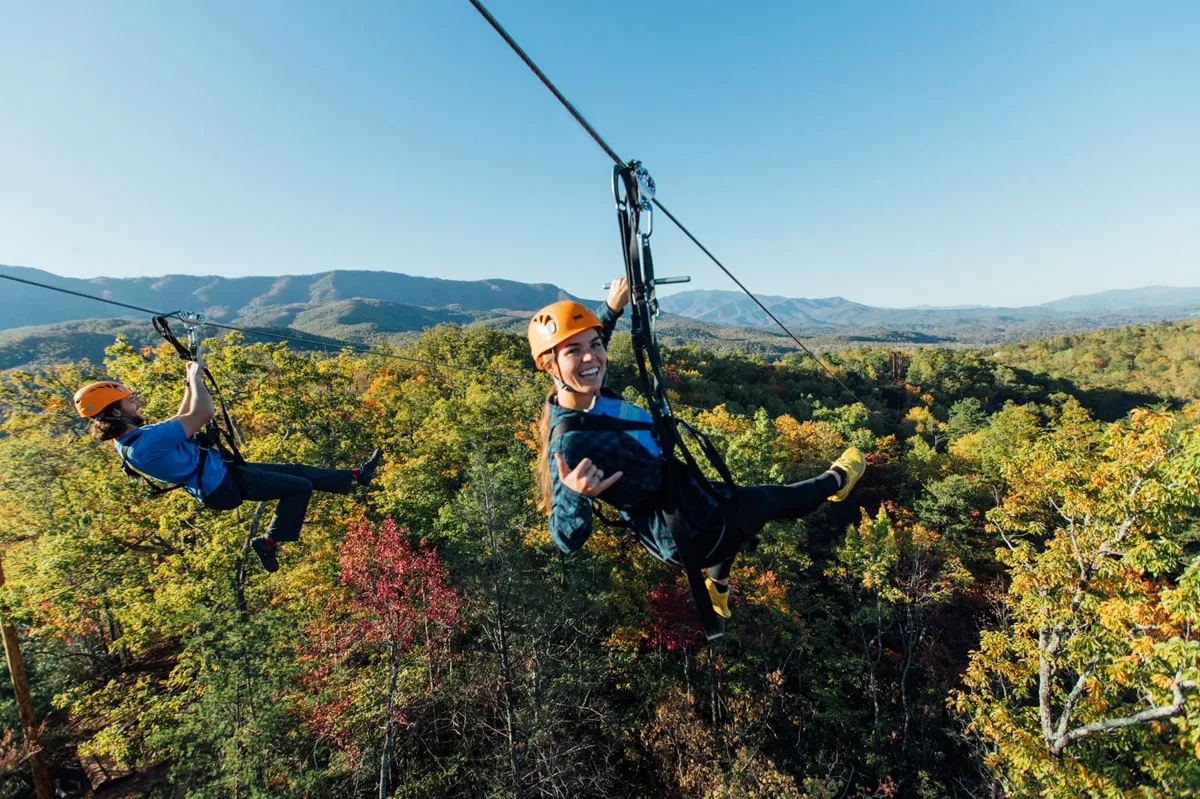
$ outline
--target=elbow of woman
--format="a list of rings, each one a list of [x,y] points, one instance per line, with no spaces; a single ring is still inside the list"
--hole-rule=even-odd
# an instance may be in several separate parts
[[[582,546],[582,541],[577,543],[570,538],[566,538],[558,535],[552,535],[552,540],[559,550],[565,554],[571,554],[579,550]]]
[[[586,541],[590,534],[590,528],[579,528],[565,533],[552,527],[551,530],[551,538],[560,551],[566,554],[571,554],[581,549]]]

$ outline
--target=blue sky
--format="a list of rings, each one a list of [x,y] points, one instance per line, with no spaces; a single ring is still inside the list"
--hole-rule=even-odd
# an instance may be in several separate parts
[[[1200,285],[1200,2],[1023,2],[619,2],[489,0],[488,7],[620,154],[647,163],[666,204],[756,293],[809,297],[839,296],[873,305],[1034,304],[1074,294],[1155,284]],[[606,157],[465,0],[333,3],[276,2],[0,2],[0,262],[75,276],[305,273],[355,267],[461,279],[499,278],[554,283],[580,295],[600,297],[599,283],[622,269]],[[736,288],[663,218],[652,239],[659,274],[691,273],[694,288]]]

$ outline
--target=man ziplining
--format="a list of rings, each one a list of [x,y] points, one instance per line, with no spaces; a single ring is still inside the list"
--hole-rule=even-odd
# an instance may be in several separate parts
[[[186,490],[207,508],[217,511],[236,509],[244,500],[260,501],[279,500],[265,534],[252,539],[250,545],[268,573],[278,570],[277,545],[298,540],[312,491],[348,495],[355,485],[369,486],[383,454],[378,447],[358,468],[335,470],[304,465],[243,462],[240,458],[223,458],[219,442],[210,439],[202,447],[201,434],[216,412],[214,401],[204,381],[204,365],[198,353],[186,363],[185,391],[178,413],[170,419],[150,425],[141,413],[141,403],[129,388],[116,381],[97,381],[80,388],[73,397],[78,414],[90,420],[89,433],[95,441],[112,441],[122,461],[122,469]]]

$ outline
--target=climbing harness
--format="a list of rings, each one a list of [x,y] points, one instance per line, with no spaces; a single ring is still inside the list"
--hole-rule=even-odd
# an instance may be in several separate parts
[[[551,441],[567,432],[587,430],[613,432],[652,430],[662,449],[663,479],[658,505],[679,553],[679,564],[685,571],[699,618],[710,641],[724,635],[723,620],[715,613],[704,582],[703,559],[708,554],[697,551],[692,536],[705,520],[688,519],[685,488],[691,480],[713,499],[727,529],[736,524],[735,481],[720,453],[706,435],[672,413],[654,326],[659,309],[655,288],[659,285],[690,281],[688,277],[656,277],[649,240],[653,231],[654,180],[639,162],[615,166],[612,182],[630,294],[633,347],[643,394],[647,399],[651,422],[642,422],[595,415],[576,414],[561,419],[550,432]],[[716,486],[708,479],[686,441],[690,440],[720,476],[721,484]],[[744,548],[753,549],[757,539],[751,535]]]

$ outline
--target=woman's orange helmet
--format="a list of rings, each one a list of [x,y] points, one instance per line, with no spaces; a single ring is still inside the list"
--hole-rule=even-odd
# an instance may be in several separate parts
[[[107,407],[113,403],[129,397],[133,394],[127,387],[120,383],[113,381],[99,381],[87,385],[79,389],[74,395],[74,404],[78,412],[82,417],[91,418],[96,416]]]
[[[576,301],[561,301],[546,306],[534,315],[529,325],[528,336],[531,352],[535,362],[539,362],[539,356],[580,332],[593,328],[601,328],[602,324],[594,312]]]

